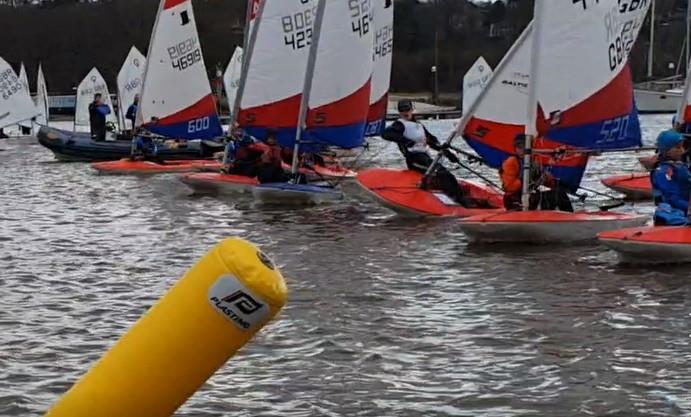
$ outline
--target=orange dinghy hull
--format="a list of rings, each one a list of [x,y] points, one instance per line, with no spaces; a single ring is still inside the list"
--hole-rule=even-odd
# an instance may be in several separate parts
[[[142,175],[172,173],[181,173],[198,171],[208,164],[217,164],[213,161],[199,160],[190,160],[168,161],[162,163],[150,161],[139,161],[127,159],[123,159],[116,161],[100,162],[91,164],[92,167],[101,173],[106,174],[117,175],[138,174]]]
[[[610,177],[602,180],[602,184],[615,191],[624,194],[626,199],[631,200],[649,200],[653,198],[652,186],[649,173],[638,173],[636,174],[623,175]]]
[[[495,213],[503,210],[503,195],[491,188],[475,182],[466,180],[459,180],[459,185],[466,190],[471,198],[484,201],[492,208],[466,208],[455,202],[440,191],[432,190],[424,190],[419,187],[423,176],[420,172],[407,170],[377,169],[370,169],[358,173],[357,178],[358,184],[367,191],[381,204],[401,215],[414,217],[427,216],[466,217],[486,213]]]
[[[643,227],[603,232],[598,235],[599,242],[616,251],[622,263],[649,264],[691,263],[691,226],[659,226],[657,227]]]
[[[471,217],[461,221],[460,226],[472,242],[483,243],[565,243],[595,240],[599,232],[620,228],[640,226],[646,223],[647,217],[634,214],[607,212],[578,212],[574,213],[557,211],[507,211],[497,214],[489,214]]]
[[[192,173],[183,175],[179,177],[180,181],[189,186],[195,193],[206,194],[231,194],[251,192],[259,183],[256,177],[251,177],[236,175],[225,174],[218,172],[214,173],[210,172],[205,172],[201,173]]]

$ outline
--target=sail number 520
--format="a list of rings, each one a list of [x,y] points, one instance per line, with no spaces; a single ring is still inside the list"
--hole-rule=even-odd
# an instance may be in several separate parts
[[[619,141],[625,138],[628,130],[629,122],[629,115],[624,116],[605,121],[602,126],[601,131],[601,136],[597,143],[603,143],[614,142]]]

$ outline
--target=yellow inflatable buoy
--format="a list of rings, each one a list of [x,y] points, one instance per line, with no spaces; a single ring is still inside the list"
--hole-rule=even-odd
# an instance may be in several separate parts
[[[54,417],[147,417],[170,416],[218,369],[242,347],[272,318],[277,314],[286,302],[287,290],[281,273],[266,256],[250,243],[237,239],[227,239],[215,247],[182,278],[157,305],[151,308],[85,376],[71,388],[45,416]]]

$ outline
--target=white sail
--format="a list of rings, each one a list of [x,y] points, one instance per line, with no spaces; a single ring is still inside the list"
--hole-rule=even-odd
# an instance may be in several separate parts
[[[36,109],[37,113],[36,122],[41,125],[48,125],[49,117],[50,114],[49,109],[49,105],[47,87],[44,75],[42,69],[41,65],[39,63],[37,78],[37,93],[35,97]]]
[[[150,42],[144,79],[137,117],[137,125],[161,136],[190,139],[204,139],[220,136],[222,131],[203,56],[191,0],[161,0]]]
[[[116,123],[117,119],[114,113],[110,95],[108,89],[107,84],[98,69],[94,67],[80,83],[77,90],[75,114],[75,128],[85,126],[90,127],[89,106],[93,101],[95,94],[100,93],[102,96],[102,103],[108,105],[111,111],[105,120],[108,122]]]
[[[240,47],[236,47],[234,52],[223,76],[223,81],[229,106],[232,110],[236,98],[242,72],[243,49]]]
[[[367,0],[345,2],[341,0],[320,0],[325,2],[325,9],[322,20],[315,23],[315,35],[319,40],[311,45],[315,61],[309,85],[305,85],[307,109],[306,125],[307,138],[310,142],[325,145],[332,145],[344,148],[354,148],[363,144],[369,109],[371,86],[371,79],[374,63],[372,58],[373,42],[373,28],[371,24],[371,2]]]
[[[26,88],[9,64],[4,59],[0,58],[0,128],[26,121],[34,117],[36,109]]]
[[[377,0],[372,2],[372,18],[374,29],[374,47],[373,52],[374,68],[372,74],[370,101],[370,106],[366,131],[367,136],[375,136],[383,133],[388,105],[388,95],[390,87],[393,52],[393,46],[394,30],[393,26],[394,12],[394,0]]]
[[[250,46],[244,51],[245,69],[240,87],[239,109],[237,119],[240,125],[250,134],[261,139],[265,138],[269,130],[274,131],[283,146],[291,146],[294,140],[305,76],[312,37],[312,25],[315,13],[315,3],[311,0],[265,0],[260,3],[260,13],[252,26],[253,31],[250,35]]]
[[[28,79],[27,72],[22,61],[20,68],[19,78],[24,88],[24,91],[31,97],[30,89]],[[26,128],[31,128],[32,124],[31,120],[25,120],[27,121],[20,122],[19,125]]]
[[[125,116],[129,106],[133,103],[135,95],[140,94],[141,90],[146,60],[143,54],[134,46],[132,46],[117,76],[118,110],[118,121],[121,130],[133,128],[127,120]]]
[[[481,55],[475,62],[465,75],[463,79],[462,106],[464,112],[471,107],[485,87],[488,81],[493,73],[492,69],[483,57]]]

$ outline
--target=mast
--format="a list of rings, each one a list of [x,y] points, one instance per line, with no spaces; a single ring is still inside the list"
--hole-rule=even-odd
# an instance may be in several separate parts
[[[248,70],[261,21],[267,0],[261,0],[259,4],[259,8],[255,19],[255,23],[252,27],[251,34],[249,29],[252,13],[252,9],[254,4],[254,0],[248,0],[248,8],[246,16],[244,47],[243,51],[241,67],[241,75],[236,93],[235,100],[233,104],[230,123],[230,134],[237,122],[241,104],[242,97],[244,94]],[[224,166],[228,163],[228,147],[225,147],[222,162]]]
[[[689,36],[691,33],[691,0],[688,0],[687,3],[686,26],[685,45],[686,45],[685,52],[685,65],[688,71],[689,65],[689,61],[691,58],[691,45],[689,41]]]
[[[648,61],[647,76],[649,80],[653,77],[654,63],[654,52],[655,30],[655,0],[653,0],[651,7],[650,34],[648,56]]]
[[[242,56],[241,71],[241,75],[232,109],[230,129],[232,130],[238,119],[238,114],[240,109],[242,96],[244,95],[244,91],[246,84],[247,74],[256,41],[258,31],[265,8],[266,2],[271,0],[260,0],[259,7],[252,30],[250,31],[250,25],[252,13],[252,7],[254,4],[254,0],[248,0],[248,12],[246,18],[244,47]]]
[[[529,210],[530,190],[530,176],[532,161],[532,143],[537,134],[537,111],[538,101],[537,97],[539,74],[539,63],[541,48],[541,34],[543,23],[542,18],[545,0],[535,0],[533,34],[531,54],[530,77],[525,130],[525,152],[523,164],[522,197],[522,202],[523,210]]]
[[[316,61],[322,25],[326,7],[327,0],[316,0],[318,3],[316,14],[312,30],[312,42],[308,59],[304,85],[301,100],[294,147],[291,171],[295,181],[298,175],[299,151],[302,133],[306,128],[308,108],[309,106],[309,97],[311,93],[314,72],[316,65]]]

